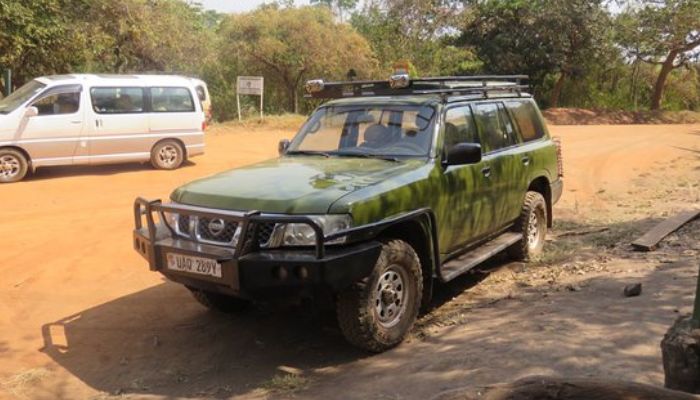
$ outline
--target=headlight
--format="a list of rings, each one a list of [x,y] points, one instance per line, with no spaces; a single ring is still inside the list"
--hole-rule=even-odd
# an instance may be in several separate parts
[[[315,232],[311,226],[301,223],[292,223],[283,225],[282,237],[281,244],[285,246],[310,246],[315,245],[316,241]],[[318,215],[314,216],[307,216],[322,228],[325,237],[344,230],[349,229],[352,225],[352,219],[350,215]],[[341,244],[346,242],[347,238],[346,236],[326,242],[326,244]]]

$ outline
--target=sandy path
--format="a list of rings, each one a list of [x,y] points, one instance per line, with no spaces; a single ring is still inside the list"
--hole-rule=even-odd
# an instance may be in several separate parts
[[[3,202],[0,214],[0,244],[3,266],[0,287],[0,395],[36,398],[84,398],[104,392],[115,394],[123,391],[156,396],[248,396],[260,393],[255,388],[278,372],[279,366],[294,363],[296,367],[338,377],[340,383],[348,384],[345,364],[350,371],[382,371],[381,367],[398,362],[410,364],[421,379],[421,368],[443,371],[448,366],[421,364],[424,355],[409,363],[414,351],[428,353],[438,350],[453,354],[480,332],[448,331],[433,341],[406,345],[386,355],[357,361],[365,356],[347,348],[331,324],[301,324],[295,316],[264,311],[241,317],[214,317],[192,302],[182,288],[164,282],[159,275],[148,272],[142,259],[131,250],[132,202],[136,196],[165,198],[173,188],[195,178],[276,155],[278,139],[292,135],[287,129],[267,132],[220,134],[209,136],[207,155],[193,159],[193,164],[174,172],[153,171],[148,167],[133,165],[43,169],[24,183],[0,186]],[[700,125],[654,126],[621,126],[551,127],[554,134],[563,138],[567,189],[559,209],[566,214],[588,201],[602,209],[609,207],[599,196],[600,189],[623,196],[631,182],[650,169],[669,166],[669,160],[696,157],[700,149]],[[491,319],[519,313],[513,304],[493,315],[473,315],[481,333],[509,327]],[[489,370],[473,359],[470,364],[476,380]],[[452,382],[465,376],[463,372],[442,377]],[[683,168],[668,169],[668,173],[683,176]],[[383,379],[364,372],[367,381]],[[658,370],[648,380],[658,383]],[[410,384],[401,392],[411,394]],[[652,331],[657,336],[661,325]]]

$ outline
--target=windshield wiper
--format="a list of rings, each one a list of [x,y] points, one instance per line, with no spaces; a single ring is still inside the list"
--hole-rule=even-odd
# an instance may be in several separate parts
[[[331,155],[327,152],[320,151],[302,150],[290,150],[292,151],[288,151],[284,154],[289,155],[314,155],[323,156],[327,158]]]
[[[333,155],[343,157],[371,158],[394,162],[400,162],[400,160],[395,157],[376,154],[363,153],[347,152],[336,152],[331,154]]]

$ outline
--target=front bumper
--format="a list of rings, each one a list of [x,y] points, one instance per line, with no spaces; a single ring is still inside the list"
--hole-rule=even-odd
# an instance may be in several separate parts
[[[315,248],[275,249],[247,248],[243,240],[236,248],[206,244],[176,237],[166,224],[156,222],[152,214],[161,212],[168,207],[157,202],[149,202],[138,198],[134,206],[136,223],[133,235],[135,250],[149,261],[150,269],[161,273],[171,280],[195,288],[247,298],[254,298],[291,295],[317,287],[323,287],[334,292],[341,290],[370,274],[381,251],[381,244],[375,241],[343,246],[325,246],[322,231],[316,224],[317,243]],[[216,260],[221,266],[222,278],[167,269],[167,253],[174,253]],[[254,224],[262,222],[302,222],[297,217],[263,217],[256,213],[238,214],[192,208],[188,208],[189,211],[225,218],[239,218],[243,227],[242,237],[249,237],[244,233],[249,228],[253,233],[251,242],[256,243]],[[302,218],[304,223],[315,224],[312,220]]]

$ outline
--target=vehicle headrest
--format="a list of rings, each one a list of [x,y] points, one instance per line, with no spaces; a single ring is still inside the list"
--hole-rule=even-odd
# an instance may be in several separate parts
[[[379,124],[374,124],[369,127],[365,130],[364,137],[365,142],[378,142],[382,140],[386,140],[389,133],[387,127]]]

